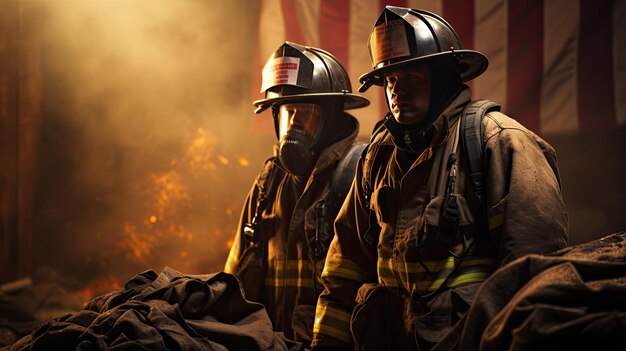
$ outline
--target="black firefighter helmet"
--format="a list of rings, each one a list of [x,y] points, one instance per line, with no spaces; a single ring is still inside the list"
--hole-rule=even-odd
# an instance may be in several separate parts
[[[426,11],[400,7],[386,6],[376,22],[371,32],[368,45],[373,69],[359,78],[361,85],[358,92],[364,92],[372,85],[384,86],[384,81],[385,74],[411,64],[422,63],[428,64],[433,63],[448,65],[456,69],[462,81],[468,81],[477,77],[485,71],[488,65],[488,60],[485,55],[480,52],[472,50],[465,50],[457,33],[449,23],[436,14]]]
[[[329,99],[335,99],[343,102],[343,109],[352,109],[364,107],[369,105],[369,100],[357,94],[353,94],[349,77],[342,65],[333,55],[321,49],[299,45],[291,42],[284,42],[271,56],[263,68],[261,93],[265,93],[265,98],[253,102],[255,113],[260,113],[269,107],[292,102],[323,101]]]

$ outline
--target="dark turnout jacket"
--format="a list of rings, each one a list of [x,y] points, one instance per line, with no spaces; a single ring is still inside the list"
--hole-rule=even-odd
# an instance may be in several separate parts
[[[276,330],[283,331],[287,337],[309,344],[312,338],[313,321],[316,301],[322,287],[320,275],[324,264],[325,250],[321,249],[319,257],[314,257],[316,235],[320,240],[320,245],[328,247],[333,234],[332,225],[341,203],[332,205],[333,200],[329,198],[330,184],[337,166],[355,140],[358,132],[358,121],[347,114],[352,123],[352,129],[348,136],[323,150],[309,178],[291,175],[283,169],[276,155],[266,161],[265,168],[257,178],[245,201],[238,229],[225,268],[226,272],[240,274],[247,298],[264,304]],[[244,231],[245,225],[251,223],[260,205],[255,234],[261,241],[260,245],[252,245],[246,239]],[[259,201],[260,192],[266,200]]]
[[[467,310],[479,285],[498,267],[526,254],[550,252],[567,246],[568,218],[562,198],[558,177],[547,160],[555,160],[555,152],[551,146],[516,121],[499,112],[489,112],[482,121],[483,160],[486,183],[486,232],[480,232],[476,216],[477,201],[474,186],[469,178],[464,153],[457,147],[459,140],[459,117],[471,96],[469,88],[465,88],[435,121],[426,134],[431,136],[409,166],[401,167],[408,154],[398,147],[387,126],[374,135],[365,157],[358,164],[355,181],[335,223],[335,236],[330,247],[322,277],[325,288],[317,305],[313,345],[379,350],[415,348],[415,340],[425,349],[441,339]],[[458,224],[451,245],[438,241],[438,235],[447,189],[453,195],[458,207]],[[452,173],[451,168],[455,161],[449,156],[456,151],[457,169]],[[456,175],[455,181],[450,185],[450,174]]]

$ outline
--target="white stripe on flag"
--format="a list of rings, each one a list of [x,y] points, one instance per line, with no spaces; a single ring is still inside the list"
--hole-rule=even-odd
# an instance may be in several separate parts
[[[300,22],[300,27],[303,37],[304,42],[298,44],[314,47],[319,47],[320,43],[320,34],[319,27],[321,0],[296,0],[296,5],[297,17]],[[289,16],[290,14],[285,14]]]
[[[368,49],[368,39],[373,25],[380,13],[377,0],[362,1],[354,0],[350,2],[349,51],[348,73],[351,79],[353,91],[357,91],[360,86],[358,79],[361,75],[371,71],[372,67]],[[364,94],[370,101],[369,107],[348,111],[359,120],[360,126],[360,130],[359,135],[369,139],[375,123],[383,117],[380,115],[382,100],[379,87],[373,86]]]
[[[542,132],[564,132],[578,130],[577,89],[577,47],[579,20],[579,5],[578,0],[553,0],[544,2],[544,13],[543,78],[540,115]]]
[[[485,54],[489,60],[489,69],[474,81],[474,87],[473,98],[489,99],[503,105],[503,111],[506,111],[507,81],[507,5],[505,0],[476,0],[475,5],[475,16],[476,20],[474,37],[475,41],[475,49]]]
[[[407,0],[407,6],[414,9],[420,9],[428,11],[433,12],[441,16],[442,14],[442,0]]]
[[[613,50],[615,97],[615,109],[617,124],[622,125],[626,124],[626,0],[614,0],[613,15]]]

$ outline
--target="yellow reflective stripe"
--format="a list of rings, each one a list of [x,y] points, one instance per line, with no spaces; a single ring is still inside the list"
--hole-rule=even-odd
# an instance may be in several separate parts
[[[335,277],[352,280],[359,281],[364,281],[364,277],[365,275],[361,268],[353,261],[333,256],[334,257],[328,256],[326,260],[324,268],[322,273],[322,277]]]
[[[505,213],[504,212],[493,216],[488,219],[488,222],[489,230],[492,230],[501,226],[504,224],[505,217]]]
[[[454,257],[449,257],[439,261],[424,261],[424,265],[432,272],[436,272],[445,269],[450,269],[454,268],[457,259]],[[426,271],[420,262],[405,262],[399,261],[398,264],[397,271],[403,273],[426,273]],[[496,260],[492,258],[474,257],[466,257],[461,264],[462,267],[477,265],[496,265]],[[392,259],[388,258],[378,258],[378,271],[394,271]]]
[[[349,327],[352,314],[341,309],[332,307],[324,304],[318,304],[315,318],[313,332],[319,334],[327,335],[331,337],[351,345],[352,343],[352,338]]]
[[[480,282],[485,280],[489,277],[490,273],[478,272],[473,273],[469,273],[460,275],[450,279],[446,285],[449,289],[459,285],[469,283]],[[445,280],[445,278],[441,278],[433,281],[424,281],[411,284],[414,287],[419,291],[431,291],[435,290],[441,286]]]
[[[451,279],[447,284],[448,287],[452,287],[463,284],[469,283],[480,282],[485,280],[492,274],[484,272],[476,272],[474,273],[469,273],[460,275]]]
[[[289,278],[285,279],[278,277],[269,277],[265,279],[266,286],[281,287],[285,286],[294,287],[313,287],[313,279],[307,278]]]
[[[387,259],[379,258],[377,267],[378,279],[379,283],[392,287],[397,287],[397,282],[393,272],[393,263],[391,259]]]
[[[276,287],[310,287],[314,286],[313,279],[314,271],[313,273],[314,265],[309,260],[291,260],[273,259],[268,261],[267,276],[266,274],[265,282],[267,286]]]
[[[402,277],[402,282],[408,282],[412,287],[420,291],[433,290],[439,287],[444,282],[447,275],[455,266],[457,259],[454,257],[449,257],[439,261],[426,261],[425,265],[432,268],[433,275],[428,275],[419,262],[397,262],[398,267],[397,271]],[[452,287],[462,284],[473,282],[477,282],[485,280],[496,266],[496,261],[494,258],[482,257],[466,257],[462,262],[455,275],[445,286]],[[379,258],[378,263],[378,268],[379,282],[390,287],[397,287],[398,283],[394,273],[392,259]]]
[[[275,270],[296,270],[301,271],[305,269],[311,271],[313,268],[313,263],[308,260],[289,260],[273,259],[268,261],[268,268]]]

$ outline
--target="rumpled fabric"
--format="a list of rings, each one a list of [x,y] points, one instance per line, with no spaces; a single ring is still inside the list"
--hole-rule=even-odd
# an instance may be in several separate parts
[[[626,350],[626,232],[619,232],[597,240],[560,250],[549,255],[527,255],[497,270],[480,288],[470,309],[463,319],[432,351],[453,350],[616,350]]]
[[[185,275],[166,267],[160,275],[150,271],[143,272],[126,283],[124,288],[91,300],[84,310],[51,320],[3,351],[42,350],[76,350],[80,351],[105,350],[302,350],[301,345],[288,340],[280,333],[273,332],[271,322],[263,305],[246,300],[237,277],[223,272],[204,275]]]

